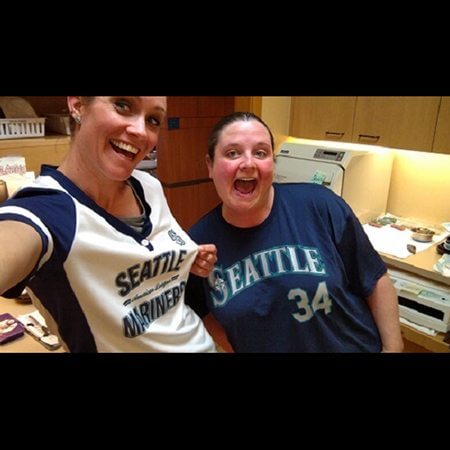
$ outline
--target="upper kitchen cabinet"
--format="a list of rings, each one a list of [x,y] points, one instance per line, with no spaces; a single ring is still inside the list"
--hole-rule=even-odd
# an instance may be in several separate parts
[[[442,97],[440,107],[437,123],[433,146],[433,152],[450,154],[450,97]]]
[[[350,142],[352,138],[353,121],[356,101],[356,97],[312,97],[301,96],[297,97],[292,97],[290,132],[291,136],[311,139],[328,140]]]
[[[352,141],[357,143],[383,145],[382,146],[431,152],[441,97],[357,97]]]

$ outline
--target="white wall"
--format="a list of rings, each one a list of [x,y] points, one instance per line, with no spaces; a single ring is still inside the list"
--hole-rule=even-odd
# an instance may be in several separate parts
[[[410,217],[423,220],[430,224],[438,225],[443,222],[450,222],[450,155],[401,150],[394,150],[394,160],[387,209],[390,213],[404,217]]]

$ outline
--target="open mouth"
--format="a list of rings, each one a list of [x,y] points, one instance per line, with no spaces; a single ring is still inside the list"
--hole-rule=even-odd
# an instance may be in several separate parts
[[[130,160],[134,160],[134,159],[139,152],[139,149],[138,149],[134,147],[129,144],[119,141],[115,140],[110,140],[110,143],[114,151],[124,156],[128,159]]]
[[[256,179],[252,178],[247,178],[245,179],[237,179],[234,183],[234,187],[240,194],[247,195],[251,194],[255,190],[257,183]]]

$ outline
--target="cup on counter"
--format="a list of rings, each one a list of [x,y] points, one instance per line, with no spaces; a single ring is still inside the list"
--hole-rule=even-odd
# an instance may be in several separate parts
[[[447,237],[446,241],[444,242],[443,246],[446,250],[450,251],[450,237]]]
[[[8,196],[7,186],[5,181],[1,180],[0,181],[0,204],[7,200]]]

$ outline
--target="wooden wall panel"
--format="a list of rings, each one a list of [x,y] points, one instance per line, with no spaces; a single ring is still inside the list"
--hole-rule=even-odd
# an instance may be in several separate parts
[[[194,128],[171,130],[161,130],[161,134],[158,146],[158,177],[163,183],[170,184],[196,180],[207,178],[208,174],[205,160],[207,151],[207,143],[210,131],[210,127],[206,128]]]
[[[47,114],[62,113],[63,111],[67,111],[67,97],[63,96],[22,96],[22,98],[26,99],[33,107],[36,113],[39,117],[43,117]]]
[[[220,201],[212,181],[208,182],[173,188],[164,187],[164,191],[172,213],[183,229],[187,230],[201,217],[217,205]]]

